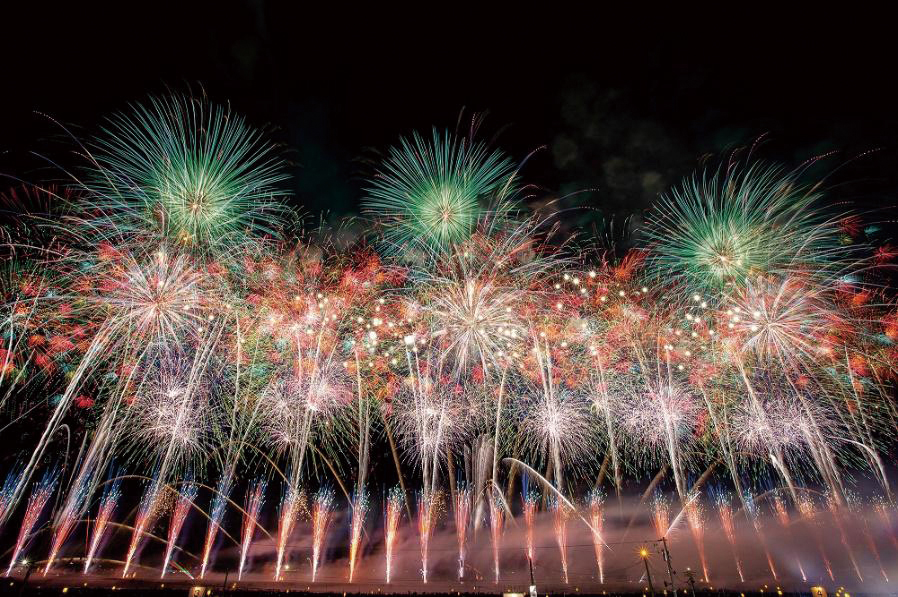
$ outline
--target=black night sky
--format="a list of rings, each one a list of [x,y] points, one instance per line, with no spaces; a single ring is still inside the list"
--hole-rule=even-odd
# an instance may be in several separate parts
[[[588,228],[603,215],[618,221],[641,212],[655,197],[707,159],[725,159],[729,152],[766,134],[759,156],[793,167],[818,154],[837,151],[814,172],[839,189],[836,198],[878,210],[893,203],[898,187],[895,141],[898,125],[894,51],[888,34],[875,23],[819,22],[815,15],[720,15],[721,23],[676,22],[661,15],[634,17],[603,15],[546,19],[522,13],[496,19],[458,13],[458,22],[435,23],[436,16],[407,24],[386,15],[338,14],[315,16],[300,7],[249,1],[221,5],[160,6],[140,12],[76,8],[35,10],[7,23],[3,35],[4,88],[0,127],[0,172],[32,183],[59,176],[44,160],[28,156],[29,150],[69,163],[55,151],[72,149],[59,127],[38,113],[52,116],[78,136],[90,135],[104,115],[166,88],[204,92],[217,101],[228,101],[253,124],[268,127],[294,163],[293,193],[307,213],[354,214],[371,158],[410,131],[456,127],[461,113],[464,127],[474,113],[488,113],[480,134],[521,160],[540,147],[524,168],[525,180],[541,188],[534,201],[586,190],[563,205],[590,209],[571,211],[571,222]],[[856,161],[851,159],[869,150],[875,153]]]

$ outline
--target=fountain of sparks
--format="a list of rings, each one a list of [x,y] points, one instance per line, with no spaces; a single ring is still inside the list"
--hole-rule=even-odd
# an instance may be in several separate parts
[[[527,489],[526,484],[522,495],[522,506],[526,535],[526,545],[528,561],[532,563],[535,557],[534,544],[534,528],[535,518],[539,504],[539,493]]]
[[[328,530],[333,513],[333,509],[335,496],[332,490],[325,488],[318,491],[313,501],[312,510],[312,532],[313,546],[312,569],[312,582],[316,580],[317,574],[322,558],[322,554]]]
[[[568,533],[567,526],[570,509],[563,503],[560,500],[552,498],[551,507],[553,513],[555,537],[559,549],[562,577],[565,584],[569,584],[568,563],[567,551],[568,541],[567,537]]]
[[[421,555],[421,573],[423,582],[427,584],[428,578],[428,567],[429,545],[434,529],[438,513],[439,498],[431,492],[420,492],[418,498],[418,526]]]
[[[503,504],[497,496],[490,500],[490,525],[492,545],[495,583],[498,584],[500,576],[500,556],[501,540],[503,531],[505,512],[503,508]]]
[[[288,485],[282,497],[279,509],[277,543],[277,551],[274,580],[282,580],[281,574],[286,562],[286,551],[288,543],[300,513],[304,507],[305,494],[290,485]]]
[[[238,569],[238,580],[241,580],[245,569],[247,556],[257,527],[259,524],[259,517],[264,501],[264,495],[267,484],[266,480],[260,480],[248,489],[246,497],[243,519],[240,549],[240,557]]]
[[[772,500],[775,517],[782,528],[789,533],[790,543],[794,543],[794,538],[791,534],[791,527],[789,514],[783,497],[780,491],[775,491]],[[796,553],[796,563],[802,578],[802,582],[807,582],[807,578],[801,558]],[[771,564],[772,567],[772,559]]]
[[[453,511],[455,523],[457,545],[458,549],[458,580],[464,579],[465,559],[465,552],[467,533],[470,522],[471,506],[471,501],[472,497],[470,489],[466,487],[459,487],[456,492]]]
[[[87,552],[83,572],[87,574],[104,538],[109,524],[115,511],[121,496],[119,481],[117,480],[108,484],[104,490],[94,522],[93,529],[89,539]]]
[[[43,477],[34,487],[28,501],[24,515],[6,574],[9,576],[31,535],[33,530],[55,489],[58,479],[58,474],[54,469],[45,473]]]
[[[604,540],[602,535],[604,526],[604,509],[606,496],[599,488],[590,492],[587,497],[587,502],[589,509],[589,519],[591,527],[591,532],[600,584],[604,584]]]
[[[222,523],[223,518],[228,502],[228,496],[230,492],[231,484],[231,477],[228,475],[221,477],[217,486],[210,505],[209,519],[203,547],[199,579],[204,579],[209,563],[213,547]]]
[[[82,480],[67,498],[61,511],[56,518],[56,525],[54,530],[49,554],[42,575],[46,576],[51,568],[64,544],[79,521],[81,511],[90,490],[90,484]]]
[[[817,520],[817,514],[816,509],[812,501],[806,497],[802,497],[797,504],[799,512],[803,520],[811,530],[813,534],[825,568],[831,581],[835,581],[831,563],[823,543],[822,537]]]
[[[363,490],[355,495],[352,505],[350,535],[349,572],[349,583],[353,582],[354,575],[358,559],[365,522],[369,507],[368,495]]]
[[[391,581],[394,549],[398,535],[398,529],[405,501],[404,492],[398,487],[394,487],[389,492],[386,499],[384,530],[385,556],[386,562],[386,581],[389,585]]]
[[[684,508],[691,532],[698,551],[703,573],[703,581],[709,582],[709,574],[704,542],[704,512],[702,504],[696,496],[689,500],[684,506]]]
[[[187,484],[182,489],[178,496],[171,514],[168,531],[167,544],[160,577],[164,577],[169,566],[172,556],[185,521],[190,510],[193,506],[198,493],[197,485]]]
[[[745,581],[741,561],[738,552],[736,542],[736,535],[730,496],[726,492],[722,492],[717,495],[716,502],[720,523],[731,549],[736,569],[741,583]]]
[[[158,480],[154,480],[142,497],[136,516],[131,539],[126,555],[122,578],[126,578],[145,534],[150,533],[164,504],[164,490]]]

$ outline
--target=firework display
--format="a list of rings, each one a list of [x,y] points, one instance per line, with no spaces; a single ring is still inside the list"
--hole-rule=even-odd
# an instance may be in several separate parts
[[[399,488],[392,488],[387,496],[385,508],[384,537],[386,565],[385,580],[389,584],[391,580],[391,576],[393,561],[393,552],[395,548],[399,524],[402,514],[402,510],[405,500],[403,491]]]
[[[66,191],[35,189],[29,209],[9,226],[0,315],[0,407],[10,426],[33,423],[38,432],[8,466],[0,495],[0,529],[16,523],[7,575],[17,573],[27,548],[49,578],[106,569],[123,578],[144,577],[152,558],[157,576],[200,578],[233,570],[239,582],[384,582],[501,582],[554,569],[553,583],[613,583],[629,536],[683,550],[706,584],[717,570],[735,570],[734,585],[754,579],[887,579],[897,546],[892,488],[897,414],[893,393],[898,369],[898,308],[889,284],[890,252],[858,214],[835,210],[820,185],[804,183],[804,172],[739,160],[689,177],[646,213],[634,248],[594,247],[559,239],[553,221],[526,212],[519,169],[507,155],[475,140],[440,131],[403,140],[389,152],[369,180],[362,209],[372,225],[350,248],[321,231],[304,232],[280,189],[288,166],[265,136],[229,110],[204,100],[174,95],[151,99],[109,119],[100,134],[84,145],[85,170]],[[401,550],[404,519],[419,548]],[[328,550],[346,520],[346,550]],[[81,448],[60,441],[61,431],[78,434]],[[266,493],[280,489],[281,500],[266,509]],[[385,558],[385,575],[363,562]],[[785,552],[771,554],[771,533]],[[165,538],[152,534],[166,520]]]
[[[116,480],[105,488],[96,514],[88,543],[84,566],[84,573],[87,574],[105,536],[106,530],[109,523],[111,521],[120,497],[119,482]]]
[[[168,531],[168,544],[165,551],[162,569],[160,576],[164,577],[169,565],[176,546],[177,541],[182,529],[187,516],[197,496],[197,487],[191,484],[187,484],[181,491],[177,498],[171,514]]]

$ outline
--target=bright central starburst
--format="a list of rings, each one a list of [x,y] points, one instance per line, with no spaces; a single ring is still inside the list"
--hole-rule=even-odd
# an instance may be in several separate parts
[[[484,217],[501,215],[511,208],[510,199],[517,190],[515,183],[516,171],[511,161],[498,151],[491,151],[484,145],[434,130],[432,141],[426,141],[416,133],[411,139],[402,139],[399,146],[392,149],[377,175],[371,181],[371,187],[363,204],[364,209],[381,228],[384,242],[389,251],[404,256],[413,248],[429,251],[444,251],[465,240],[473,233],[479,221]]]

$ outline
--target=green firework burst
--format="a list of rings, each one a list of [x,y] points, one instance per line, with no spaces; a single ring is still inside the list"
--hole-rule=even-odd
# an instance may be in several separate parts
[[[512,198],[516,190],[516,168],[510,159],[498,150],[491,150],[485,145],[434,130],[432,140],[428,141],[416,133],[409,139],[401,139],[398,147],[393,147],[370,184],[363,206],[364,212],[381,227],[383,241],[390,253],[401,254],[413,247],[434,251],[442,251],[468,238],[482,219],[495,216],[497,221],[508,215],[513,205]]]
[[[288,178],[274,146],[263,138],[261,132],[248,126],[242,118],[231,113],[228,108],[191,97],[171,95],[132,105],[129,111],[110,117],[100,137],[93,142],[93,169],[87,183],[88,207],[102,215],[90,223],[91,228],[104,235],[150,235],[171,243],[206,251],[241,243],[252,237],[275,232],[285,209],[275,199],[278,184]]]
[[[645,232],[651,243],[649,263],[650,271],[656,278],[675,283],[689,292],[722,292],[734,286],[742,286],[751,274],[785,274],[812,269],[822,276],[843,256],[844,250],[839,246],[837,220],[829,217],[817,207],[820,194],[798,182],[796,174],[786,172],[775,166],[755,164],[747,167],[733,166],[727,171],[703,172],[688,179],[664,197],[649,215]]]

